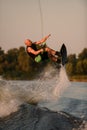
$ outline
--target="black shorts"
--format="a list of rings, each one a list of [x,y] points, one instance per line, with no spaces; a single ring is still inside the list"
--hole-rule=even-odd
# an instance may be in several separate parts
[[[48,54],[47,52],[43,52],[45,53],[41,54],[42,60],[43,61],[49,59]]]

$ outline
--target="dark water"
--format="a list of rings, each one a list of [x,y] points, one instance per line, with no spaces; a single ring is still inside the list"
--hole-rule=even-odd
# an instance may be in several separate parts
[[[55,110],[60,111],[61,110],[69,113],[75,116],[82,118],[87,119],[87,83],[85,82],[71,82],[70,88],[69,86],[66,90],[61,96],[59,100],[53,103],[49,102],[50,103],[46,102],[48,103],[44,102],[45,103],[41,104],[40,105],[44,106],[43,105],[48,107],[49,108],[53,109],[51,110]]]
[[[73,115],[82,119],[84,120],[82,121],[86,121],[87,119],[87,83],[83,82],[70,82],[68,79],[66,72],[64,68],[63,68],[60,70],[60,74],[59,71],[57,76],[57,70],[51,69],[51,72],[47,72],[43,74],[45,75],[43,79],[42,78],[37,80],[31,81],[12,81],[0,80],[0,117],[2,118],[8,116],[18,110],[21,104],[28,102],[38,102],[38,106],[42,107],[46,107],[54,111],[63,111]],[[87,130],[87,123],[85,122],[85,126],[84,130]],[[49,76],[53,74],[55,73],[56,73],[55,77],[51,77]],[[46,78],[49,77],[51,78]]]

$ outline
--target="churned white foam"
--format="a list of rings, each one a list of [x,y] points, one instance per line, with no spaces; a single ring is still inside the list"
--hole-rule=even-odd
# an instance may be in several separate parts
[[[17,111],[19,104],[20,106],[20,102],[16,97],[16,95],[14,95],[9,86],[5,85],[6,86],[0,87],[0,117],[3,117],[8,115],[13,112]]]
[[[58,99],[58,98],[61,94],[67,87],[69,84],[69,80],[68,80],[66,72],[64,67],[63,66],[60,70],[60,73],[58,69],[51,68],[49,71],[48,67],[45,71],[45,77],[43,74],[43,78],[41,74],[41,79],[37,80],[29,81],[8,81],[0,82],[0,117],[9,115],[9,114],[18,110],[19,106],[23,103],[27,102],[32,103],[38,103],[42,101],[48,101],[46,100],[53,101],[54,99]],[[50,74],[50,79],[49,77]]]
[[[70,82],[66,73],[66,71],[64,67],[62,66],[60,70],[59,76],[59,80],[57,82],[56,88],[55,86],[53,93],[55,95],[53,96],[60,97],[67,88],[68,87],[70,86]]]
[[[9,114],[18,110],[18,105],[19,107],[18,103],[19,104],[18,100],[11,100],[8,102],[0,102],[0,117],[3,117],[9,115]]]

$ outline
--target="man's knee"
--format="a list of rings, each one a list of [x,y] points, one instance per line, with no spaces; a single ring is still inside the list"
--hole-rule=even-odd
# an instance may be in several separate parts
[[[45,51],[50,52],[51,50],[51,49],[47,47],[46,46]]]

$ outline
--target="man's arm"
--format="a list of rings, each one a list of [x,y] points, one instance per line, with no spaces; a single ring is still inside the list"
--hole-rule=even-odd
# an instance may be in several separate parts
[[[30,47],[28,47],[28,52],[34,54],[34,55],[38,55],[39,53],[43,52],[43,49],[38,50],[36,51],[34,50]]]
[[[40,44],[46,41],[51,35],[50,33],[49,35],[48,35],[39,41],[36,42],[36,44]]]

